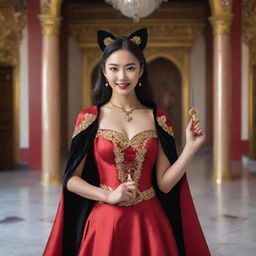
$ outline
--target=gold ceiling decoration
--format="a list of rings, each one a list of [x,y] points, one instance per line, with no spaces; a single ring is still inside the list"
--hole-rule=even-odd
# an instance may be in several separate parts
[[[17,1],[1,0],[0,17],[0,61],[7,64],[12,65],[16,65],[18,60],[19,52],[19,45],[21,41],[22,37],[22,31],[25,25],[26,20],[25,16],[26,8],[26,1]]]
[[[135,24],[129,19],[124,17],[117,11],[111,8],[98,7],[88,7],[82,4],[80,8],[70,6],[68,10],[70,33],[75,37],[81,48],[92,47],[98,47],[96,43],[96,29],[102,29],[108,31],[115,35],[129,35],[131,32],[144,27],[148,28],[149,36],[149,41],[147,45],[159,47],[170,47],[179,44],[179,46],[188,47],[192,47],[195,39],[202,33],[206,19],[205,7],[201,5],[190,7],[169,7],[161,8],[161,7],[148,18],[144,18],[139,24]]]

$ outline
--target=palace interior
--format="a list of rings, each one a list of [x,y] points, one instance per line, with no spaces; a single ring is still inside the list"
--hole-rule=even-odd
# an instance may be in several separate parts
[[[101,52],[98,47],[96,35],[98,29],[108,31],[115,35],[127,35],[140,28],[148,28],[148,44],[144,52],[148,64],[150,85],[155,93],[158,107],[165,111],[171,116],[178,152],[184,147],[186,126],[190,118],[189,110],[192,106],[198,109],[198,116],[206,135],[206,141],[193,160],[187,171],[190,187],[201,225],[212,255],[217,256],[226,256],[255,255],[256,243],[256,102],[256,0],[169,0],[163,3],[152,14],[135,22],[102,0],[22,0],[18,1],[0,0],[0,6],[0,256],[16,256],[41,255],[51,230],[60,196],[62,175],[66,164],[73,131],[78,113],[84,108],[94,104],[92,94],[97,75]]]

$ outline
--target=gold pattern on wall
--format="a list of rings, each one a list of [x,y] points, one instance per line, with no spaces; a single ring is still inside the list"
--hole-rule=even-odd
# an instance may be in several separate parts
[[[246,44],[249,46],[250,50],[250,61],[252,61],[252,63],[256,65],[256,5],[255,0],[243,0],[242,22],[243,38]]]
[[[18,163],[19,155],[19,130],[20,94],[20,87],[19,52],[19,48],[22,37],[22,31],[25,26],[26,20],[26,0],[17,1],[1,0],[0,17],[0,62],[13,67],[13,99],[14,104],[13,108],[14,110],[13,115],[14,123],[13,127],[14,135],[14,159],[16,163]]]
[[[105,5],[84,5],[78,6],[69,6],[68,10],[70,34],[75,38],[78,43],[83,54],[83,107],[91,106],[91,79],[93,70],[100,60],[101,52],[98,48],[96,33],[97,29],[106,30],[117,36],[120,35],[128,35],[132,32],[143,27],[148,29],[149,39],[148,44],[145,50],[145,55],[147,62],[159,57],[164,57],[176,64],[181,74],[182,80],[182,126],[185,130],[185,125],[188,121],[189,98],[189,61],[190,51],[194,42],[202,33],[206,19],[206,6],[201,4],[195,5],[188,7],[180,5],[167,5],[163,8],[160,7],[157,11],[137,24],[133,23],[131,19],[126,18],[117,11],[109,7],[102,7]]]
[[[256,10],[256,5],[255,0],[244,0],[243,2],[242,21],[243,39],[249,48],[249,92],[248,96],[249,108],[248,106],[249,112],[249,148],[248,157],[252,160],[256,161],[256,109],[256,52],[256,14],[255,16]]]
[[[19,47],[22,37],[22,31],[25,25],[26,19],[25,11],[26,7],[25,1],[18,1],[20,2],[14,1],[13,3],[7,0],[1,0],[0,17],[0,61],[7,64],[14,65],[18,65],[19,53]]]

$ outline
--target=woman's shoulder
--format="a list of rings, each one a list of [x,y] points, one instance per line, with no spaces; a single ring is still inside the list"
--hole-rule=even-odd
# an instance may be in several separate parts
[[[170,116],[166,113],[167,112],[159,108],[156,109],[157,117],[157,121],[160,126],[168,133],[172,136],[174,137],[174,134],[172,126],[172,122]]]
[[[80,111],[79,115],[83,115],[88,114],[96,115],[97,117],[98,113],[98,109],[97,105],[93,105],[88,107],[87,107]]]
[[[79,112],[75,126],[75,134],[76,134],[82,130],[86,129],[89,126],[95,121],[98,115],[98,109],[96,105],[95,105],[88,107],[84,109]]]

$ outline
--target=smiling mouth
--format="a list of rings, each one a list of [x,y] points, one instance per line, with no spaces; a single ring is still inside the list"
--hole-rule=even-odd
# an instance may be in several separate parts
[[[123,89],[127,88],[130,84],[131,83],[116,83],[116,86],[122,89]]]

